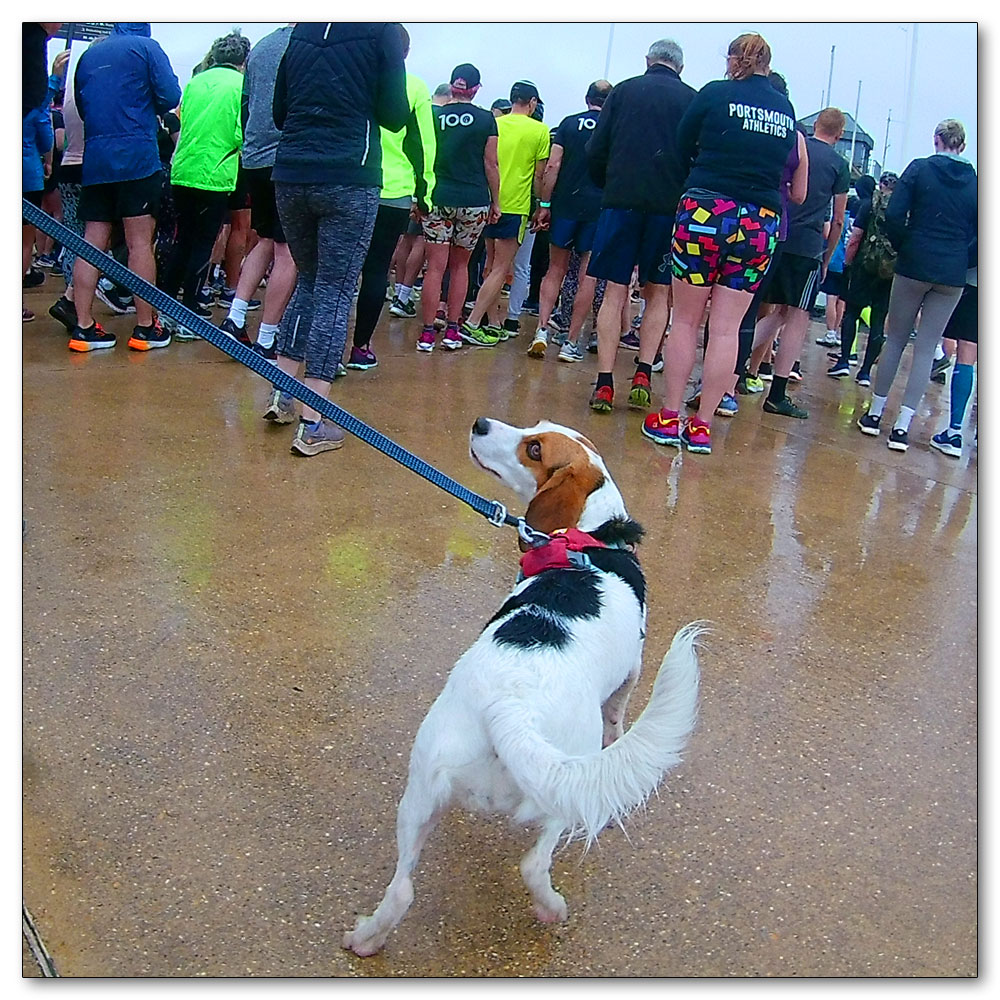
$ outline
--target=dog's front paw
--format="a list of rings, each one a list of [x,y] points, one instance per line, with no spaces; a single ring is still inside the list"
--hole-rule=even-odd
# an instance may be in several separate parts
[[[544,905],[536,901],[534,911],[538,920],[544,923],[553,923],[566,922],[568,915],[568,908],[564,898],[559,893],[553,893],[553,897],[549,903]]]
[[[373,921],[371,917],[360,917],[353,930],[345,933],[342,943],[343,948],[352,951],[360,957],[368,957],[377,953],[384,945],[386,936],[376,933],[372,933],[371,925]]]

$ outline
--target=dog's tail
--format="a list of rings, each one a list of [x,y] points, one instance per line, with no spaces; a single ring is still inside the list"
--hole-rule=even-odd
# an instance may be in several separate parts
[[[623,737],[601,751],[581,756],[568,755],[556,748],[526,722],[523,702],[499,698],[488,714],[488,725],[497,753],[518,784],[564,822],[574,836],[585,837],[588,847],[611,821],[620,824],[626,815],[645,802],[655,790],[664,774],[678,763],[694,727],[698,709],[699,669],[696,651],[697,639],[707,628],[697,621],[679,630],[659,668],[648,704]]]

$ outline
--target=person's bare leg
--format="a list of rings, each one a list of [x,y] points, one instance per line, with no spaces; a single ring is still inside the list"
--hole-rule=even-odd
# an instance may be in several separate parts
[[[244,260],[235,289],[235,297],[248,302],[259,287],[269,265],[274,257],[275,244],[273,239],[265,238],[260,238],[257,243]]]
[[[517,238],[487,240],[487,253],[489,272],[485,278],[468,321],[471,326],[480,326],[490,308],[495,306],[496,301],[502,298],[500,294],[504,281],[518,248]]]
[[[546,329],[547,325],[551,318],[559,292],[568,270],[570,258],[570,251],[550,244],[549,253],[549,265],[540,286],[539,303],[539,328]],[[581,260],[580,267],[582,272],[585,263]]]
[[[74,299],[78,320],[78,326],[82,329],[86,329],[93,325],[94,321],[92,310],[94,296],[100,275],[98,270],[78,256],[74,263],[73,277]],[[111,223],[97,222],[86,222],[83,238],[101,251],[106,251],[110,243],[112,228]],[[138,299],[136,302],[138,316]]]
[[[779,347],[775,355],[774,364],[774,375],[787,378],[791,370],[801,353],[809,323],[809,313],[803,309],[789,307],[781,332]]]
[[[622,310],[627,307],[629,293],[627,285],[609,281],[604,294],[604,298],[597,317],[598,351],[598,373],[612,373],[622,330]]]
[[[671,286],[651,282],[647,282],[645,289],[646,304],[639,329],[640,348],[638,354],[639,363],[652,364],[663,340],[671,308]]]
[[[583,326],[592,307],[596,291],[597,279],[587,273],[590,254],[582,254],[579,266],[578,287],[571,314],[569,330],[567,336],[567,342],[579,345],[579,338],[582,332]]]
[[[429,243],[425,242],[425,255],[426,265],[421,302],[421,314],[424,327],[433,326],[441,293],[444,273],[448,263],[449,254],[451,243]]]
[[[123,226],[126,244],[128,249],[128,268],[154,286],[156,282],[156,266],[154,246],[156,220],[150,215],[123,219]],[[153,321],[153,311],[149,303],[137,296],[133,296],[136,310],[136,324],[143,327],[150,327]]]
[[[702,376],[702,388],[698,413],[699,421],[710,425],[716,408],[725,393],[734,387],[733,376],[739,341],[738,333],[740,324],[753,298],[752,292],[736,290],[716,285],[712,292],[712,305],[709,317],[709,342],[705,353]]]
[[[679,413],[686,387],[695,363],[697,342],[707,301],[712,287],[696,286],[677,280],[673,285],[673,313],[671,331],[664,344],[664,410],[673,413]]]
[[[235,289],[241,276],[243,263],[248,247],[250,231],[250,209],[231,210],[230,217],[230,233],[225,247],[223,266],[226,278],[226,288]]]
[[[448,267],[450,272],[448,296],[446,308],[446,318],[448,323],[458,325],[461,320],[461,316],[468,290],[468,263],[472,251],[451,244],[448,260]]]
[[[771,351],[774,339],[776,338],[785,318],[784,307],[777,307],[756,322],[754,337],[749,366],[751,376],[757,377],[760,364],[767,359]]]
[[[294,291],[297,278],[297,269],[287,243],[274,242],[274,260],[266,291],[262,314],[261,325],[275,325],[279,324]]]

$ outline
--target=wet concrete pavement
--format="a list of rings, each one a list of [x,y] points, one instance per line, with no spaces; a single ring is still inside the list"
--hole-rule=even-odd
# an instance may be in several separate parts
[[[930,386],[903,456],[854,428],[865,391],[825,377],[826,351],[809,341],[798,398],[812,413],[806,422],[762,414],[759,397],[742,397],[739,416],[718,423],[714,456],[680,455],[641,438],[639,413],[592,414],[587,405],[596,359],[573,365],[527,359],[525,336],[496,348],[417,354],[417,321],[383,320],[374,343],[381,365],[336,383],[334,401],[473,490],[520,508],[467,460],[467,429],[479,414],[526,425],[544,417],[576,427],[598,444],[647,539],[639,550],[650,587],[646,665],[630,715],[645,705],[655,668],[677,627],[699,617],[714,623],[704,654],[701,717],[685,761],[626,830],[609,830],[586,856],[576,844],[557,852],[552,880],[569,901],[569,922],[552,928],[534,920],[516,865],[533,838],[504,820],[451,813],[431,838],[417,870],[415,904],[380,956],[362,960],[340,949],[341,934],[377,903],[394,867],[394,819],[414,732],[454,662],[503,600],[517,571],[516,538],[358,440],[309,460],[288,453],[292,432],[261,421],[268,385],[203,341],[139,355],[125,348],[131,319],[97,315],[120,338],[117,350],[76,356],[45,311],[55,292],[25,293],[39,319],[23,327],[23,787],[23,899],[61,976],[969,976],[977,974],[977,452],[952,461],[926,447],[947,408],[947,387]],[[634,356],[619,356],[619,396]]]

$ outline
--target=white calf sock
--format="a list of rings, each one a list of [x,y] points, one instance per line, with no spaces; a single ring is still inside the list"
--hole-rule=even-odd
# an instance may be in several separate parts
[[[880,396],[873,394],[868,409],[868,414],[873,417],[879,417],[883,414],[887,400],[887,396]]]
[[[895,423],[894,428],[907,433],[912,419],[915,413],[915,409],[904,406],[900,408],[900,412]]]
[[[279,326],[278,324],[266,324],[262,323],[259,328],[257,339],[257,343],[262,347],[269,348],[274,345]]]

